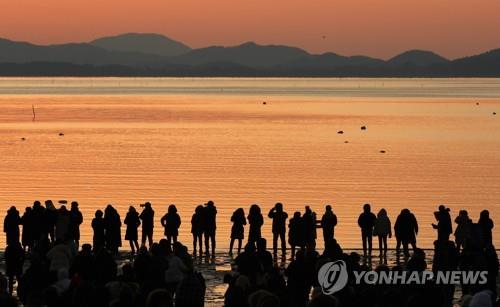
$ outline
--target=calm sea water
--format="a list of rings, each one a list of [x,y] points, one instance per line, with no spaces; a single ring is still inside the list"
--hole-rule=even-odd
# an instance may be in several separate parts
[[[82,229],[82,241],[91,242],[90,222],[96,209],[103,209],[109,202],[117,207],[123,219],[129,206],[151,201],[156,212],[156,239],[163,234],[159,221],[170,203],[177,204],[182,220],[180,240],[191,245],[190,218],[196,205],[213,199],[218,209],[218,248],[227,248],[229,243],[230,215],[238,206],[247,210],[252,203],[260,204],[265,215],[275,202],[281,201],[290,215],[309,204],[320,217],[325,204],[331,204],[339,219],[335,235],[344,247],[359,248],[359,230],[356,224],[363,203],[371,203],[374,211],[386,208],[393,222],[401,209],[409,208],[416,214],[421,229],[418,239],[421,247],[431,247],[435,234],[431,226],[434,221],[433,212],[441,203],[450,206],[454,218],[460,209],[467,209],[475,221],[482,209],[488,209],[500,228],[500,79],[267,79],[139,78],[0,78],[0,209],[3,213],[13,204],[22,211],[35,200],[78,200],[85,219]],[[270,237],[271,221],[265,217],[264,235]],[[0,246],[4,245],[5,237],[0,235]],[[500,236],[495,237],[496,246],[500,246]],[[33,122],[33,106],[37,117]]]

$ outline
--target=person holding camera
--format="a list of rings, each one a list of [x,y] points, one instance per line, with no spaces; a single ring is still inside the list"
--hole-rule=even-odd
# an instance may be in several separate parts
[[[437,222],[437,226],[436,224],[432,224],[432,227],[437,230],[438,234],[438,240],[441,241],[448,241],[450,236],[452,232],[452,225],[450,213],[450,209],[445,207],[444,205],[440,205],[438,209],[438,211],[434,212],[434,216],[435,216]]]
[[[285,256],[286,254],[286,242],[285,238],[286,228],[286,221],[288,217],[287,213],[283,211],[283,204],[278,202],[269,212],[268,217],[273,220],[272,224],[273,242],[273,254],[276,259],[277,253],[277,249],[278,237],[281,242],[282,255]]]

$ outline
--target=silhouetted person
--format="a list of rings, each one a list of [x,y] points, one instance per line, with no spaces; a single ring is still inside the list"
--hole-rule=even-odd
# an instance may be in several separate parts
[[[257,273],[261,270],[260,269],[259,263],[256,259],[256,255],[255,246],[253,242],[249,242],[244,246],[244,251],[235,258],[235,264],[237,265],[237,269],[239,273],[248,277],[251,281],[255,281]]]
[[[273,220],[272,224],[273,242],[273,253],[276,258],[278,246],[278,238],[280,239],[281,243],[282,256],[285,257],[286,253],[286,241],[285,237],[286,231],[286,221],[288,217],[287,213],[283,211],[283,207],[282,203],[276,203],[274,207],[269,211],[268,217]]]
[[[305,244],[305,238],[302,218],[300,212],[296,211],[293,216],[289,221],[288,242],[291,247],[291,259],[294,260],[296,247],[303,248]]]
[[[145,247],[146,241],[147,238],[149,245],[149,249],[153,243],[154,218],[154,211],[150,202],[146,202],[143,206],[144,208],[139,216],[142,222],[142,230],[141,245]]]
[[[426,256],[424,249],[416,248],[413,253],[407,264],[407,270],[411,272],[415,271],[417,272],[421,272],[425,271],[427,267]]]
[[[83,222],[83,216],[78,207],[79,206],[78,202],[74,201],[72,202],[71,203],[70,215],[69,234],[69,238],[75,241],[75,244],[78,251],[80,236],[80,226]]]
[[[480,217],[477,224],[480,230],[481,239],[482,239],[483,246],[487,247],[492,245],[492,229],[494,228],[494,224],[492,219],[490,218],[488,210],[482,210],[480,214]]]
[[[30,207],[26,207],[22,217],[21,218],[21,223],[23,228],[22,235],[22,245],[24,249],[24,250],[29,252],[33,246],[33,242],[34,238],[33,229],[32,208]]]
[[[58,211],[57,212],[57,217],[55,235],[56,233],[56,241],[62,242],[66,241],[69,237],[70,226],[71,220],[70,213],[67,209],[65,205],[62,205]]]
[[[456,271],[458,267],[459,254],[457,249],[455,245],[452,241],[436,240],[434,243],[434,253],[432,265],[432,270],[436,277],[439,271],[443,272],[447,272]],[[445,303],[443,306],[453,306],[452,302],[455,289],[455,285],[452,284],[448,285],[436,285],[436,287],[439,287],[442,291],[444,297]]]
[[[269,251],[267,251],[267,242],[265,238],[261,238],[257,240],[256,249],[256,257],[259,262],[263,272],[271,272],[271,271],[273,267],[273,257]]]
[[[6,244],[9,245],[19,242],[20,237],[20,233],[19,226],[21,223],[21,218],[18,211],[15,206],[11,206],[7,212],[7,214],[4,219],[4,225],[3,229],[6,234]]]
[[[399,256],[400,247],[402,243],[405,256],[409,256],[408,247],[410,243],[414,252],[416,249],[416,237],[418,233],[418,224],[416,219],[413,213],[411,213],[409,209],[403,209],[397,218],[394,227],[397,244],[396,245],[396,251]]]
[[[232,276],[226,273],[224,280],[225,283],[228,283],[228,287],[224,295],[224,306],[229,307],[248,306],[248,296],[250,291],[249,287],[251,282],[247,275],[241,274],[237,276]],[[246,245],[245,250],[235,259],[239,259],[243,255],[245,255]]]
[[[290,300],[290,306],[297,307],[305,307],[309,299],[310,289],[311,286],[310,281],[311,272],[308,269],[305,258],[303,249],[297,252],[295,260],[293,260],[285,270],[285,275],[288,277],[287,282],[287,288],[288,296]]]
[[[238,208],[238,209],[234,211],[231,218],[231,222],[233,223],[231,230],[231,239],[230,243],[229,254],[232,255],[233,247],[235,239],[239,241],[238,242],[237,254],[240,254],[241,251],[242,241],[244,237],[244,225],[246,225],[246,220],[243,208]]]
[[[340,245],[337,241],[336,239],[331,239],[333,240],[328,241],[325,245],[323,253],[321,257],[325,259],[335,260],[338,259],[342,259],[344,258],[344,254],[342,249]]]
[[[304,238],[305,242],[305,246],[314,248],[316,245],[316,240],[317,236],[316,227],[317,223],[316,220],[316,216],[309,206],[305,206],[305,212],[302,217],[302,225],[305,237]]]
[[[175,307],[205,307],[205,293],[206,289],[205,280],[201,273],[195,271],[191,268],[188,269],[178,286],[175,293]]]
[[[110,252],[115,255],[118,253],[118,249],[122,246],[121,233],[121,226],[122,224],[119,213],[116,210],[112,205],[108,205],[105,210],[104,214],[105,236],[105,245]]]
[[[91,226],[93,230],[93,248],[96,253],[100,251],[105,245],[105,222],[103,217],[103,213],[100,209],[95,212],[95,216],[92,221]]]
[[[70,271],[70,277],[74,277],[75,275],[79,278],[85,281],[93,280],[95,278],[94,265],[94,255],[92,252],[92,246],[89,244],[83,244],[81,250],[75,258],[71,266]]]
[[[361,213],[358,219],[358,225],[361,229],[362,241],[363,247],[363,251],[365,258],[367,255],[371,256],[372,250],[372,244],[373,228],[375,223],[376,217],[371,211],[371,208],[369,204],[365,204],[363,207],[363,213]]]
[[[138,227],[139,227],[141,223],[139,217],[139,215],[136,210],[133,206],[130,206],[127,214],[125,218],[124,223],[126,225],[126,229],[125,240],[128,240],[131,248],[132,254],[133,256],[135,253],[137,249],[137,252],[139,248],[138,239]]]
[[[437,222],[438,222],[436,226],[436,224],[432,224],[433,228],[438,230],[438,240],[448,241],[449,237],[452,232],[452,225],[450,213],[449,214],[450,209],[442,205],[440,205],[437,212],[434,213]]]
[[[163,303],[171,304],[173,296],[178,306],[203,306],[204,283],[202,276],[193,270],[193,263],[186,247],[178,242],[171,246],[166,239],[152,245],[150,254],[142,245],[133,264],[127,263],[121,268],[122,275],[117,274],[117,264],[108,250],[102,248],[93,253],[89,245],[83,244],[81,252],[76,256],[72,242],[58,243],[47,253],[49,240],[42,240],[34,247],[27,270],[22,274],[23,249],[17,246],[17,252],[10,243],[6,251],[6,264],[11,286],[18,279],[17,294],[25,306],[42,306],[54,307],[69,306],[84,307],[93,306],[97,307],[110,306],[116,307],[153,306]],[[451,306],[454,285],[437,285],[430,281],[424,285],[373,285],[350,283],[347,287],[331,296],[332,300],[318,299],[318,269],[326,262],[344,260],[350,275],[355,271],[371,270],[368,266],[360,264],[360,257],[355,253],[348,255],[343,253],[342,249],[335,239],[327,240],[323,255],[319,256],[311,246],[299,251],[286,270],[287,282],[285,282],[278,267],[273,267],[272,254],[267,251],[266,240],[261,238],[257,240],[257,252],[253,243],[247,244],[244,251],[234,260],[239,274],[223,278],[230,285],[224,297],[226,306],[307,306],[308,299],[312,296],[312,306]],[[493,244],[485,247],[482,243],[482,232],[479,224],[471,224],[471,235],[466,237],[463,251],[458,262],[456,249],[452,241],[436,240],[434,247],[433,271],[452,271],[460,264],[460,269],[466,271],[488,271],[487,284],[462,286],[462,294],[475,293],[484,289],[497,290],[498,257]],[[405,208],[398,217],[395,227],[399,246],[404,238],[405,226],[411,238],[405,243],[414,242],[418,228],[415,217]],[[296,212],[289,222],[288,240],[294,239],[293,246],[304,246],[305,233],[300,212]],[[427,266],[424,251],[416,249],[405,269],[411,272],[422,272]],[[110,227],[105,228],[101,211],[93,221],[94,235],[107,238],[113,231]],[[382,209],[375,222],[373,232],[378,235],[384,233],[383,214]],[[0,273],[0,306],[8,307],[2,299],[9,285]],[[106,221],[118,218],[119,226],[119,214],[109,205],[106,211]],[[481,214],[486,225],[490,236],[493,225],[487,214]],[[155,301],[149,298],[156,296],[156,290],[161,291],[163,300]],[[379,266],[374,270],[389,272],[388,266]],[[488,294],[485,300],[487,307],[492,299]],[[399,272],[403,267],[397,266],[392,269]],[[235,211],[234,215],[245,215]]]
[[[44,258],[40,257],[35,257],[36,253],[32,253],[32,256],[30,260],[30,265],[25,271],[23,275],[20,280],[18,280],[17,290],[17,294],[22,303],[27,306],[28,299],[32,300],[32,296],[42,292],[45,288],[49,286],[49,268]],[[43,304],[34,304],[40,306]]]
[[[497,279],[499,272],[499,259],[494,245],[490,245],[484,248],[484,259],[486,263],[486,267],[488,272],[487,279],[487,287],[492,291],[497,292]]]
[[[178,230],[181,224],[181,220],[179,215],[178,215],[176,206],[172,204],[168,207],[168,211],[161,219],[161,224],[164,228],[164,234],[169,244],[172,244],[172,242],[177,242],[178,232]]]
[[[249,228],[248,243],[252,243],[256,244],[257,240],[261,238],[261,228],[264,222],[260,207],[258,205],[254,204],[250,207],[248,218],[247,216],[247,219],[249,224]]]
[[[192,216],[191,223],[191,231],[193,238],[193,255],[196,256],[197,254],[197,247],[198,249],[199,255],[201,258],[202,254],[202,246],[204,226],[204,209],[202,205],[198,205],[195,210],[195,212]]]
[[[322,217],[321,222],[321,226],[323,233],[324,245],[328,244],[326,243],[334,239],[334,229],[337,224],[337,216],[333,213],[332,208],[329,204],[325,208],[325,212]]]
[[[469,218],[468,213],[466,210],[460,210],[458,215],[455,220],[456,225],[454,236],[455,234],[455,241],[457,250],[460,251],[461,248],[466,240],[470,235],[472,220]]]
[[[15,241],[17,242],[12,242],[6,247],[5,251],[5,255],[6,275],[8,276],[9,286],[9,293],[11,294],[13,293],[14,277],[19,282],[23,273],[23,266],[25,258],[25,254],[23,249],[19,241]]]
[[[373,231],[374,235],[378,236],[379,247],[379,251],[381,256],[385,256],[387,253],[387,237],[392,238],[392,231],[391,222],[387,214],[386,210],[382,208],[378,213],[374,226],[374,230]]]
[[[95,272],[97,272],[95,281],[93,282],[97,285],[101,287],[112,281],[116,279],[117,271],[117,265],[110,251],[105,248],[99,251],[95,256],[94,267]],[[108,215],[106,211],[104,216]]]
[[[32,212],[32,220],[33,240],[34,244],[35,244],[41,240],[47,238],[47,229],[45,215],[45,208],[41,205],[40,201],[35,201],[33,205]]]
[[[50,240],[54,243],[56,239],[55,238],[55,228],[57,221],[57,210],[54,205],[52,201],[53,200],[46,200],[45,203],[46,210],[45,211],[45,216],[47,229],[49,236]]]
[[[204,230],[205,244],[205,252],[208,256],[210,249],[209,243],[211,243],[211,253],[213,258],[215,256],[216,240],[216,220],[217,210],[215,206],[213,201],[209,200],[205,205],[203,214],[204,220],[204,226],[203,232]]]
[[[168,262],[167,269],[165,273],[165,280],[167,284],[167,288],[170,292],[174,294],[176,290],[178,285],[182,280],[184,276],[184,272],[186,272],[188,268],[186,264],[181,257],[183,257],[181,254],[187,253],[187,250],[181,252],[180,249],[184,249],[182,244],[179,242],[174,242],[172,245],[173,250],[171,252],[170,250],[168,242],[164,239],[159,241],[160,246],[166,253],[166,258]],[[189,257],[189,254],[185,258]],[[192,262],[189,263],[192,265]]]

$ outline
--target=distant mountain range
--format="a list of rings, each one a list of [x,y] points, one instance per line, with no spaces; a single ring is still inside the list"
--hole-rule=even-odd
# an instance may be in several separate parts
[[[187,53],[192,49],[180,42],[179,42],[158,34],[150,34],[129,33],[121,35],[101,38],[100,38],[90,42],[91,45],[112,51],[143,53],[161,56],[175,56]]]
[[[500,77],[500,48],[480,54],[454,60],[450,60],[430,51],[418,50],[407,51],[388,60],[383,60],[365,56],[344,56],[333,53],[313,54],[295,47],[272,45],[263,46],[250,42],[231,47],[213,46],[194,50],[182,43],[158,34],[147,34],[129,33],[116,36],[100,38],[88,43],[73,43],[43,46],[29,43],[0,39],[0,76],[259,76],[362,77]]]

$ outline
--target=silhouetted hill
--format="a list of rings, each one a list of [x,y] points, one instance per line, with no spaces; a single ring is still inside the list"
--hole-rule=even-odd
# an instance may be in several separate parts
[[[474,76],[478,75],[483,76],[500,76],[500,49],[496,49],[478,55],[472,56],[467,57],[455,60],[452,63],[453,73],[457,75],[466,76]]]
[[[283,46],[272,45],[264,46],[258,45],[252,42],[248,42],[238,46],[230,47],[223,47],[217,46],[193,50],[186,54],[173,58],[173,62],[192,65],[208,64],[217,62],[222,63],[232,63],[252,67],[267,67],[284,63],[305,56],[310,55],[305,51],[298,48]]]
[[[438,64],[444,64],[449,62],[449,60],[435,53],[430,51],[418,50],[411,50],[402,53],[392,58],[388,62],[389,64],[398,66],[403,65],[428,66]]]
[[[115,36],[105,37],[91,41],[90,44],[110,51],[130,52],[152,54],[162,56],[175,56],[187,53],[191,50],[191,48],[180,42],[171,39],[162,35],[154,34],[127,33]]]
[[[231,47],[216,46],[191,50],[186,46],[164,37],[151,34],[127,34],[114,37],[99,39],[91,43],[77,43],[43,46],[22,42],[0,39],[0,75],[7,76],[127,76],[259,76],[344,77],[436,77],[472,76],[500,77],[500,49],[451,61],[429,51],[413,50],[402,53],[387,61],[364,56],[343,56],[331,52],[317,55],[309,53],[299,48],[275,45],[259,45],[251,42]],[[171,56],[159,56],[178,48],[187,52],[179,55]],[[177,47],[169,49],[168,44]],[[157,49],[154,44],[159,44]]]
[[[76,64],[109,65],[148,66],[161,66],[169,63],[167,58],[154,55],[128,52],[112,52],[99,47],[84,43],[74,43],[57,45],[41,46],[23,42],[16,42],[4,39],[0,39],[0,62],[22,63],[31,62],[64,62]]]

